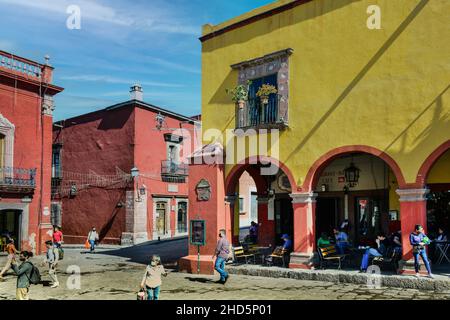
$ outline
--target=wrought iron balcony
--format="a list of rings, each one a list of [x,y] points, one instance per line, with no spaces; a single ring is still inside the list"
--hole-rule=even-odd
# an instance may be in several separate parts
[[[173,161],[169,160],[164,160],[161,164],[161,172],[162,178],[164,182],[175,182],[184,183],[185,181],[186,176],[188,176],[188,164],[181,163],[177,163]]]
[[[36,169],[10,168],[12,167],[0,167],[0,190],[4,192],[31,192],[35,189],[36,185],[36,179],[35,181],[36,173]]]
[[[282,96],[277,94],[271,94],[269,98],[268,104],[262,104],[259,97],[248,100],[243,108],[236,107],[236,129],[246,129],[253,128],[257,129],[272,128],[276,128],[281,129],[287,126],[286,115],[281,112],[279,107]]]

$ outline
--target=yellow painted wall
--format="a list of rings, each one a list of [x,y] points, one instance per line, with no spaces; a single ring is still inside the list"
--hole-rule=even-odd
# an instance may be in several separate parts
[[[450,11],[450,0],[316,0],[228,32],[205,41],[202,46],[202,118],[204,131],[214,127],[221,130],[234,129],[235,121],[234,106],[224,89],[237,85],[237,71],[231,70],[230,65],[288,48],[295,49],[290,58],[289,119],[289,128],[281,133],[279,159],[290,168],[298,185],[302,184],[311,165],[321,156],[330,150],[341,146],[361,144],[377,148],[389,154],[400,166],[407,182],[415,182],[417,172],[424,161],[437,147],[450,138]],[[381,30],[369,30],[366,25],[367,17],[367,6],[377,4],[381,9]],[[205,32],[220,29],[223,25],[204,28]],[[255,13],[233,19],[239,21]],[[227,165],[226,172],[230,170],[233,165]],[[276,3],[269,7],[280,5]]]
[[[450,150],[449,150],[443,154],[435,163],[431,169],[428,177],[427,182],[428,184],[437,183],[450,183]]]

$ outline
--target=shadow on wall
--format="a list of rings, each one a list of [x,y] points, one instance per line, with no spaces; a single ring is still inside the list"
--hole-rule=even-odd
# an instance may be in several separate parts
[[[123,128],[130,118],[134,111],[134,109],[131,105],[129,106],[114,110],[105,110],[104,116],[103,116],[98,128],[100,130],[118,129]]]
[[[113,225],[115,220],[122,208],[117,207],[117,205],[116,206],[113,210],[108,221],[100,228],[99,235],[99,241],[101,242],[106,236],[111,229]],[[114,202],[117,204],[122,201],[123,203],[126,202],[121,200],[121,199],[125,199],[126,193],[127,188],[124,188],[123,191],[119,197],[119,200]]]
[[[321,16],[345,6],[346,6],[354,2],[358,2],[362,0],[335,0],[331,1],[327,0],[321,0],[319,1],[310,1],[309,3],[299,4],[302,6],[311,6],[313,10],[301,10],[299,14],[293,15],[288,19],[279,14],[273,17],[278,18],[277,23],[272,23],[268,28],[279,29]],[[227,41],[227,46],[230,46],[243,43],[268,33],[267,28],[262,28],[259,23],[262,21],[258,21],[249,26],[246,32],[238,32],[233,36],[234,41]],[[203,46],[202,52],[209,52],[220,48],[217,41],[211,40],[212,45],[211,47],[207,45]],[[288,7],[294,7],[291,3]],[[262,23],[266,23],[263,20]]]
[[[350,83],[328,110],[320,119],[298,145],[289,155],[286,160],[287,163],[291,157],[301,150],[308,141],[325,122],[329,117],[347,97],[356,86],[379,60],[383,55],[391,46],[418,15],[429,1],[430,0],[421,0],[418,4],[407,17],[380,48],[353,80]]]

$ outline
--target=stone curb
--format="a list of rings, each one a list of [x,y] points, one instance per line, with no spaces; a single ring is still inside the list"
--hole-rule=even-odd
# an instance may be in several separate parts
[[[228,266],[227,268],[230,274],[265,277],[278,278],[288,278],[300,280],[319,281],[338,283],[360,284],[364,285],[371,284],[375,278],[369,279],[369,277],[381,277],[380,283],[382,287],[394,287],[410,289],[441,291],[450,291],[450,280],[440,280],[425,278],[417,278],[410,276],[382,275],[373,276],[366,274],[354,274],[343,272],[334,272],[332,273],[321,270],[297,270],[275,267],[256,267]]]

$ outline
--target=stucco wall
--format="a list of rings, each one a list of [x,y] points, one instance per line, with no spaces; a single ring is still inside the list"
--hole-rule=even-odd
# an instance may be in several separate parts
[[[385,0],[339,1],[315,0],[219,35],[203,42],[202,51],[202,111],[204,132],[210,128],[223,130],[234,128],[235,121],[234,106],[224,89],[236,86],[238,73],[231,69],[230,65],[291,47],[294,51],[290,57],[289,128],[280,134],[280,159],[291,171],[298,186],[303,184],[308,171],[316,160],[329,151],[340,146],[355,145],[368,145],[387,153],[399,165],[407,183],[414,183],[420,167],[427,157],[439,146],[450,138],[450,90],[450,62],[448,58],[450,31],[448,24],[450,16],[450,2],[445,0],[420,0],[398,1]],[[368,5],[378,4],[381,9],[381,30],[369,30],[366,25]],[[232,165],[226,165],[226,172],[231,171]],[[245,15],[235,20],[244,20]]]

